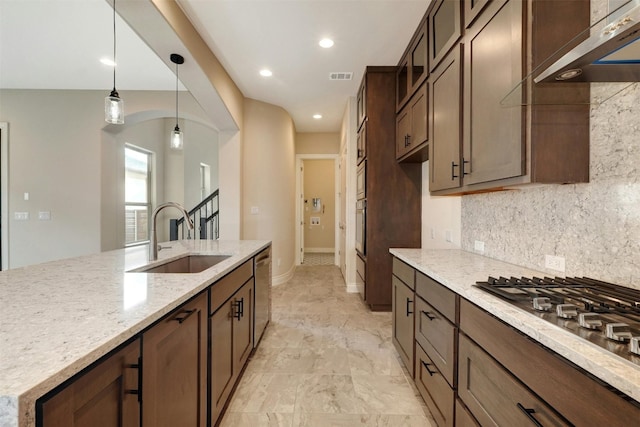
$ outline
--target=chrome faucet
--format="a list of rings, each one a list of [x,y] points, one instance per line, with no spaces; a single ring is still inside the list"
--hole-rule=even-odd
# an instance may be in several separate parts
[[[152,223],[151,236],[149,250],[149,261],[153,261],[157,260],[158,254],[158,248],[156,228],[156,218],[159,212],[163,209],[167,207],[174,207],[178,209],[182,212],[184,219],[187,223],[190,230],[194,230],[194,224],[185,208],[179,204],[174,202],[168,202],[158,206],[153,212],[152,217]]]

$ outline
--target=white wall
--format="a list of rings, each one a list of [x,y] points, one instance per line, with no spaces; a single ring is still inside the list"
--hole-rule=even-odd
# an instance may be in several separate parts
[[[251,99],[245,99],[244,116],[244,150],[243,154],[242,215],[244,227],[243,239],[258,239],[273,240],[273,262],[272,271],[274,284],[280,283],[292,276],[295,265],[295,150],[295,130],[291,117],[282,108]],[[251,207],[258,208],[258,213],[251,214]]]
[[[429,161],[422,163],[422,228],[421,239],[423,248],[438,249],[459,248],[461,244],[461,197],[453,196],[431,196],[429,192]]]
[[[124,179],[117,166],[122,152],[118,134],[124,130],[112,125],[105,126],[103,115],[104,91],[1,90],[0,121],[8,122],[11,129],[9,144],[9,210],[10,218],[9,263],[10,268],[96,252],[116,247],[118,241],[114,230],[118,230],[117,217],[120,186],[119,181]],[[174,92],[136,91],[121,91],[121,95],[125,101],[126,126],[161,117],[172,117],[175,113]],[[199,106],[190,95],[183,95],[180,109],[193,121],[207,123],[207,119]],[[13,212],[30,212],[29,221],[15,221]],[[37,220],[39,211],[51,211],[51,221]],[[24,200],[24,192],[29,192],[29,201]]]

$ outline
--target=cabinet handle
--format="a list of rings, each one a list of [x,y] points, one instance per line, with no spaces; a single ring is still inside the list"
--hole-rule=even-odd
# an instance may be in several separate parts
[[[192,310],[182,310],[181,312],[171,319],[171,321],[178,321],[180,325],[181,324],[189,317],[198,310],[194,309],[190,309]]]
[[[239,303],[240,317],[244,317],[244,298],[241,298],[240,302]]]
[[[421,360],[421,362],[425,369],[429,374],[431,376],[432,376],[438,372],[436,371],[431,371],[429,368],[430,365],[432,365]]]
[[[536,413],[535,409],[529,408],[525,408],[521,403],[517,403],[517,407],[521,410],[534,425],[538,427],[543,427],[543,425],[532,415]]]
[[[237,300],[232,302],[232,317],[234,317],[239,321],[241,318],[241,311],[240,306],[241,302]]]
[[[142,402],[142,358],[138,356],[138,363],[134,364],[126,364],[125,367],[127,369],[138,369],[138,389],[125,389],[124,394],[130,394],[137,395],[138,402]]]
[[[456,178],[458,178],[458,175],[455,175],[454,168],[460,166],[457,164],[455,164],[452,160],[451,165],[451,179],[454,180]]]
[[[464,160],[464,156],[463,158],[462,167],[462,175],[465,176],[470,174],[467,172],[466,171],[467,167],[466,169],[465,165],[471,163],[467,160]]]
[[[435,316],[428,312],[423,310],[423,311],[420,312],[427,317],[430,321],[432,321],[436,319],[436,316]]]
[[[411,312],[409,305],[414,302],[408,298],[406,298],[406,314],[407,318],[410,314],[413,314],[412,310]]]
[[[410,144],[410,135],[408,134],[406,134],[404,138],[405,140],[405,147],[408,147]]]

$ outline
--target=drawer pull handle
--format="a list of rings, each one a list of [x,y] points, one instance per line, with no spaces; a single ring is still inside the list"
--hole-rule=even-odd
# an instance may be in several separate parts
[[[421,361],[421,362],[425,369],[428,373],[431,377],[432,376],[438,372],[436,371],[431,371],[429,367],[432,364],[427,363],[423,361]]]
[[[410,307],[409,307],[412,302],[413,304],[413,301],[408,298],[406,298],[406,315],[408,318],[410,314],[414,314],[412,313],[414,312],[410,311]]]
[[[455,170],[453,170],[457,167],[459,167],[459,164],[455,164],[455,163],[453,160],[451,163],[451,180],[453,180],[456,178],[458,178],[458,175],[455,175]]]
[[[193,310],[182,310],[180,314],[176,315],[175,317],[170,320],[174,321],[178,321],[180,325],[181,324],[189,317],[198,310],[194,309],[191,309]]]
[[[243,301],[241,300],[237,300],[232,302],[232,317],[234,317],[239,321],[241,320],[242,314],[242,305]]]
[[[137,378],[138,385],[138,389],[125,389],[125,394],[137,395],[138,402],[142,402],[142,358],[138,356],[138,363],[132,364],[126,364],[124,368],[131,369],[137,369],[138,373]]]
[[[543,425],[532,415],[536,413],[535,409],[529,408],[525,408],[521,403],[517,403],[517,406],[527,417],[536,427],[543,427]]]
[[[430,321],[432,321],[436,319],[436,316],[435,316],[428,312],[423,310],[423,311],[420,312],[427,317]]]

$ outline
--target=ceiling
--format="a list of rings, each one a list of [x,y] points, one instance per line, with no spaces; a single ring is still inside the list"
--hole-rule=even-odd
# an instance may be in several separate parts
[[[354,96],[366,65],[393,65],[397,63],[427,7],[430,0],[177,0],[180,6],[246,97],[281,106],[292,116],[297,132],[338,132],[348,97]],[[107,0],[0,0],[0,88],[87,89],[111,90],[113,70],[97,61],[102,57],[112,57],[112,10]],[[118,16],[117,23],[117,90],[175,90],[175,76],[170,68]],[[330,72],[354,72],[351,81],[330,81]],[[335,45],[329,49],[320,48],[318,41],[325,37],[333,38]],[[274,74],[269,78],[260,77],[259,70],[269,68]],[[320,113],[324,118],[317,120],[311,117]],[[118,0],[118,3],[144,0]]]

